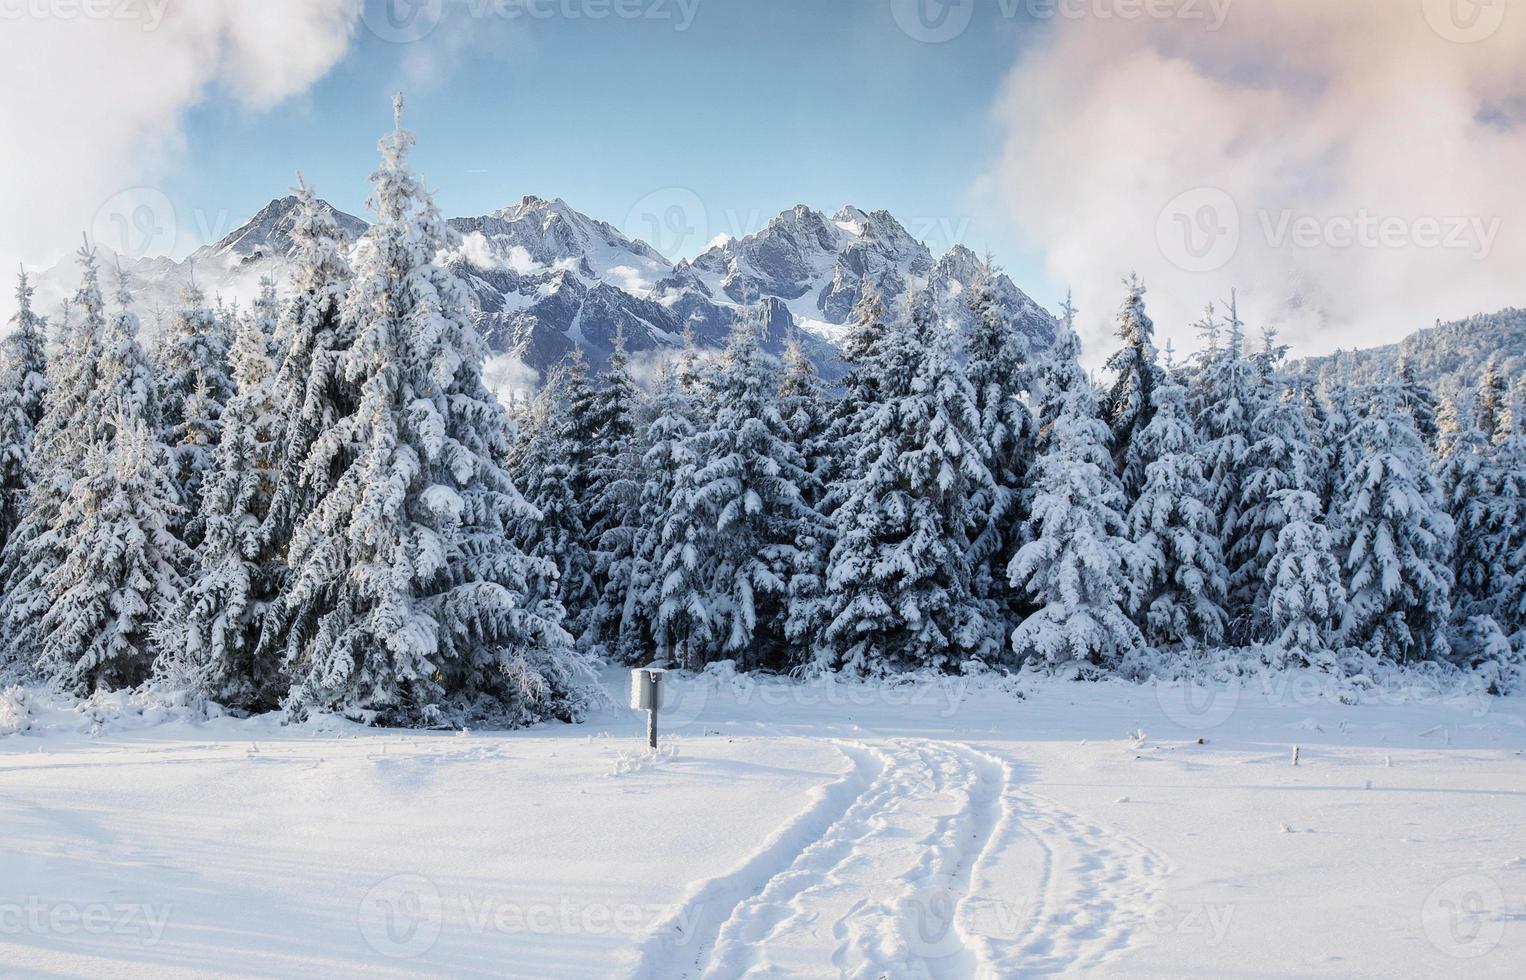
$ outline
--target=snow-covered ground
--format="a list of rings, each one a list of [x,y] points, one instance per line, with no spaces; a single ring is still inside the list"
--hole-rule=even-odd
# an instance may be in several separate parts
[[[1521,976],[1526,943],[1526,701],[1378,690],[1354,706],[1312,676],[1277,675],[1234,688],[944,680],[887,686],[707,678],[676,681],[657,758],[643,752],[643,717],[613,705],[588,723],[511,733],[412,733],[221,719],[192,724],[173,712],[136,714],[125,696],[80,711],[34,696],[31,711],[1,704],[0,751],[0,976],[564,977],[801,976],[914,977],[1091,974],[1148,977]],[[611,671],[606,683],[618,698],[625,678]]]

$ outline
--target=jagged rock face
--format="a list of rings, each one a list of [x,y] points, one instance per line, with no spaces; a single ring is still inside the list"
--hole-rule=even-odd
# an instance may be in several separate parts
[[[488,215],[450,219],[463,238],[461,248],[444,258],[467,283],[480,305],[484,335],[492,352],[513,353],[541,372],[580,347],[596,369],[606,362],[618,332],[634,356],[678,346],[687,327],[701,345],[720,347],[747,304],[759,304],[767,349],[778,353],[792,331],[799,330],[807,352],[829,379],[842,373],[835,346],[868,280],[893,310],[912,288],[931,288],[943,299],[954,322],[967,315],[958,299],[978,272],[979,258],[960,246],[938,260],[889,213],[844,208],[830,218],[802,205],[782,213],[756,234],[719,243],[692,260],[672,264],[645,243],[572,209],[562,200],[531,197]],[[151,332],[158,312],[171,310],[192,274],[205,292],[231,300],[252,300],[261,276],[286,277],[295,197],[275,199],[238,230],[180,262],[162,258],[123,261]],[[1055,321],[1003,275],[997,282],[998,296],[1037,347],[1051,340]],[[71,260],[43,275],[44,298],[56,301],[71,293],[77,273]],[[354,240],[368,227],[361,219],[334,210],[337,223]]]

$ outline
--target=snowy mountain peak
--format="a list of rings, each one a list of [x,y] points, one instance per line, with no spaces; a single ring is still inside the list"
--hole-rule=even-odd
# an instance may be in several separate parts
[[[243,262],[262,257],[283,258],[288,255],[292,245],[290,232],[300,203],[295,195],[273,199],[250,219],[217,243],[202,247],[192,254],[191,259],[197,263],[216,257],[224,257]],[[320,205],[334,217],[340,228],[353,238],[364,233],[367,223],[356,217],[337,210],[327,203],[320,201]]]
[[[830,377],[839,367],[833,347],[868,281],[892,306],[912,288],[931,286],[958,315],[956,298],[974,278],[980,262],[971,250],[957,246],[938,261],[888,212],[842,207],[831,216],[802,204],[781,212],[755,233],[739,238],[720,238],[696,258],[673,265],[649,245],[574,209],[560,198],[526,195],[515,203],[483,215],[450,219],[463,238],[459,252],[445,257],[475,294],[489,346],[495,351],[515,350],[535,369],[550,367],[574,349],[582,349],[596,368],[603,364],[619,332],[633,354],[679,344],[687,326],[703,345],[722,345],[745,304],[763,304],[771,346],[781,343],[793,326],[805,332],[809,353]],[[275,198],[234,232],[179,263],[167,258],[128,260],[140,308],[153,323],[153,310],[172,310],[192,274],[208,295],[248,301],[257,293],[260,276],[285,277],[296,197]],[[996,290],[1020,329],[1041,344],[1052,335],[1053,319],[1003,276]],[[38,281],[44,309],[61,301],[77,284],[76,265],[68,259]],[[325,204],[352,239],[364,233],[366,223]]]

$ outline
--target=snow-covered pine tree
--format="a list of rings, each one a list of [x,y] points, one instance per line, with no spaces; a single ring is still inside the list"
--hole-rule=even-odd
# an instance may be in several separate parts
[[[339,437],[359,448],[356,457],[293,536],[290,552],[292,588],[281,598],[296,614],[289,660],[296,678],[286,703],[295,713],[330,709],[367,721],[438,724],[486,716],[499,723],[520,724],[548,716],[573,717],[585,705],[587,664],[574,652],[555,598],[532,597],[533,583],[551,570],[511,545],[507,532],[514,521],[533,513],[504,468],[512,437],[507,414],[481,382],[482,350],[465,285],[434,258],[460,241],[405,160],[415,138],[401,126],[402,96],[394,102],[396,125],[380,142],[381,164],[373,175],[370,204],[378,219],[361,242],[341,316],[353,341],[342,360],[342,377],[360,389],[358,409],[339,423]]]
[[[1008,635],[1020,617],[1007,581],[1006,568],[1023,542],[1021,532],[1026,520],[1021,504],[1034,449],[1035,421],[1026,400],[1033,386],[1029,339],[1004,314],[995,294],[996,271],[987,257],[967,292],[966,303],[974,320],[965,344],[966,366],[980,423],[981,442],[991,450],[986,463],[992,477],[993,492],[987,497],[978,496],[970,503],[977,522],[971,534],[970,558],[976,595],[992,603],[994,611],[1004,619],[1000,634]]]
[[[1032,393],[1035,410],[1034,458],[1047,448],[1047,440],[1055,422],[1068,407],[1068,386],[1073,383],[1075,368],[1068,363],[1067,359],[1055,357],[1039,357],[1034,364]],[[1077,311],[1070,293],[1062,303],[1060,321],[1065,333],[1074,335]],[[1079,340],[1075,340],[1077,351],[1075,356],[1079,357]]]
[[[209,307],[201,290],[192,282],[185,288],[178,307],[157,344],[152,358],[164,432],[176,469],[175,480],[189,517],[195,517],[202,482],[211,465],[216,445],[218,417],[235,390],[229,368],[229,350],[233,339],[227,313]]]
[[[1336,559],[1328,531],[1323,523],[1323,503],[1313,490],[1295,488],[1277,491],[1279,508],[1286,517],[1277,537],[1275,550],[1265,569],[1268,633],[1271,645],[1307,665],[1325,660],[1338,644],[1340,627],[1346,611],[1346,595],[1339,563]]]
[[[1201,356],[1192,401],[1199,411],[1195,426],[1202,439],[1200,453],[1207,486],[1207,502],[1213,512],[1227,564],[1246,550],[1239,540],[1243,532],[1242,512],[1254,433],[1253,424],[1260,410],[1261,376],[1257,362],[1245,352],[1244,324],[1238,317],[1237,300],[1231,297],[1223,345],[1214,344]],[[1232,626],[1249,612],[1234,594],[1226,609]],[[1211,320],[1202,325],[1217,337],[1217,323]]]
[[[50,604],[41,621],[40,667],[67,689],[83,692],[136,686],[149,678],[155,656],[151,636],[183,587],[181,573],[190,555],[172,529],[177,504],[167,452],[143,420],[119,413],[110,420],[116,436],[108,443],[94,443],[87,452],[82,473],[61,509],[60,521],[73,529],[60,562],[44,578]]]
[[[1485,367],[1474,404],[1474,422],[1487,439],[1492,442],[1506,434],[1503,419],[1508,403],[1508,389],[1500,370],[1499,358],[1497,354],[1491,356]]]
[[[273,282],[265,278],[252,315],[241,320],[230,355],[235,393],[220,415],[221,437],[216,446],[213,465],[204,482],[199,520],[203,535],[195,571],[162,638],[161,672],[169,684],[186,687],[219,703],[250,711],[274,710],[285,692],[280,662],[272,657],[262,661],[254,658],[263,617],[274,597],[282,568],[281,559],[262,530],[282,453],[279,443],[280,422],[273,377],[273,328],[278,317]]]
[[[1029,540],[1015,556],[1008,571],[1014,587],[1022,590],[1034,612],[1012,634],[1013,649],[1022,659],[1049,664],[1113,665],[1144,644],[1142,634],[1124,610],[1131,551],[1125,520],[1126,500],[1109,446],[1109,428],[1100,418],[1096,394],[1079,361],[1081,343],[1070,326],[1074,312],[1067,303],[1067,315],[1050,350],[1041,358],[1042,394],[1047,430],[1034,468]]]
[[[1409,357],[1401,357],[1399,365],[1399,380],[1405,404],[1425,445],[1431,449],[1435,448],[1438,435],[1437,400],[1433,392],[1418,376]]]
[[[1493,491],[1489,506],[1487,551],[1490,563],[1490,583],[1500,589],[1495,617],[1520,651],[1526,651],[1526,383],[1512,391],[1508,407],[1498,413],[1496,439],[1490,455],[1490,484]]]
[[[884,301],[867,276],[861,285],[860,297],[853,309],[839,350],[847,369],[838,385],[840,394],[828,410],[824,441],[829,450],[823,475],[825,495],[819,510],[830,517],[854,485],[857,475],[849,471],[858,451],[854,444],[859,422],[864,413],[879,402],[882,372],[877,360],[891,332]]]
[[[1215,646],[1224,638],[1227,577],[1213,516],[1205,500],[1207,488],[1197,451],[1197,437],[1188,412],[1186,389],[1164,372],[1152,393],[1151,420],[1134,438],[1134,451],[1144,467],[1144,482],[1129,514],[1130,538],[1134,546],[1128,578],[1128,604],[1149,643],[1158,648]]]
[[[344,236],[331,211],[323,207],[314,189],[299,177],[295,192],[299,202],[291,230],[291,295],[275,331],[275,361],[279,364],[274,384],[282,457],[263,533],[275,551],[285,553],[296,527],[309,515],[353,457],[352,448],[336,436],[336,423],[356,410],[357,390],[340,373],[341,354],[351,344],[350,328],[340,320],[340,305],[352,279]],[[262,639],[262,643],[285,644],[284,625],[273,635]]]
[[[48,363],[46,411],[35,432],[32,449],[33,481],[23,518],[7,542],[0,567],[5,586],[0,602],[0,622],[4,631],[7,660],[28,670],[35,662],[42,643],[41,620],[51,603],[45,581],[62,560],[73,529],[60,520],[65,504],[82,473],[85,454],[92,444],[106,435],[101,420],[101,378],[106,322],[95,251],[87,244],[79,252],[82,280],[61,321],[56,354]]]
[[[102,347],[99,373],[98,410],[93,414],[104,421],[100,434],[107,440],[114,439],[121,424],[131,426],[140,421],[148,427],[156,443],[163,424],[163,415],[151,359],[139,339],[140,322],[134,311],[127,275],[118,269],[117,311],[108,319]],[[177,493],[175,499],[178,507],[181,499]]]
[[[612,568],[632,554],[639,517],[641,451],[636,436],[639,397],[630,371],[623,330],[617,330],[608,365],[599,377],[590,405],[593,433],[587,459],[586,499],[582,506],[591,555],[594,588],[598,596],[589,610],[589,640],[603,644],[612,641],[612,630],[618,622],[618,610],[605,605],[604,598]]]
[[[1454,621],[1461,622],[1472,616],[1495,613],[1504,584],[1494,553],[1493,503],[1498,489],[1493,448],[1473,423],[1471,412],[1448,398],[1440,414],[1437,474],[1439,493],[1454,526],[1451,566],[1453,581],[1452,606]]]
[[[516,484],[533,509],[516,517],[511,524],[512,539],[525,553],[549,560],[557,571],[548,581],[547,597],[555,597],[566,608],[576,602],[589,609],[594,590],[592,561],[588,551],[590,537],[578,495],[576,464],[582,452],[575,441],[576,427],[568,418],[570,400],[567,393],[571,373],[582,370],[581,361],[565,361],[553,369],[531,405],[528,418],[520,425],[510,463]]]
[[[827,433],[833,401],[827,394],[817,369],[806,354],[797,328],[792,328],[782,352],[782,368],[778,390],[779,411],[789,429],[796,451],[804,461],[809,480],[801,488],[807,502],[814,507],[818,507],[825,493],[825,482],[829,475],[831,450],[827,443]]]
[[[669,526],[675,538],[691,542],[696,553],[692,561],[682,550],[665,554],[664,571],[680,560],[700,590],[710,624],[709,644],[687,647],[687,666],[696,668],[714,659],[733,658],[746,667],[785,666],[793,659],[785,644],[790,582],[799,564],[798,539],[815,531],[816,517],[800,489],[811,480],[777,401],[777,371],[760,346],[760,324],[751,314],[736,321],[711,383],[715,396],[714,416],[691,437],[690,453],[696,462],[678,499],[684,506],[670,513]]]
[[[785,345],[779,393],[779,410],[792,437],[794,450],[804,462],[802,497],[815,516],[808,527],[802,526],[797,537],[797,563],[791,578],[789,604],[784,636],[791,642],[807,648],[823,627],[825,578],[826,566],[833,542],[833,523],[821,513],[826,504],[827,483],[832,471],[833,448],[827,444],[827,431],[833,407],[814,365],[805,354],[798,331],[792,331]],[[809,650],[802,651],[803,659],[811,660]]]
[[[1240,468],[1240,498],[1234,508],[1237,524],[1226,537],[1232,542],[1232,550],[1226,557],[1230,575],[1230,607],[1236,611],[1229,635],[1237,644],[1271,640],[1273,633],[1269,615],[1267,568],[1276,553],[1278,539],[1289,518],[1282,508],[1284,490],[1315,490],[1319,470],[1318,451],[1311,434],[1304,404],[1295,397],[1297,383],[1286,375],[1277,346],[1269,339],[1262,361],[1262,385],[1253,402],[1258,408],[1247,435],[1248,450]]]
[[[35,432],[43,417],[47,390],[46,321],[34,313],[31,301],[34,293],[26,275],[21,272],[16,292],[17,310],[11,321],[11,332],[0,341],[0,552],[21,521],[36,472],[32,462],[32,449]]]
[[[664,606],[664,590],[669,584],[660,573],[666,552],[663,546],[669,515],[682,488],[687,482],[696,460],[690,455],[695,431],[690,398],[678,367],[664,363],[660,369],[651,420],[645,433],[638,532],[629,561],[614,568],[606,592],[606,604],[620,609],[616,646],[618,657],[625,662],[645,662],[654,648],[682,663],[689,627],[682,611]],[[674,585],[683,586],[682,572]]]
[[[862,405],[849,441],[856,455],[848,461],[845,495],[834,516],[837,536],[829,558],[826,585],[829,618],[818,651],[818,663],[854,671],[875,672],[924,667],[952,669],[969,660],[1000,657],[1002,643],[989,606],[972,592],[974,576],[969,564],[969,531],[974,527],[973,500],[994,492],[973,391],[952,349],[951,333],[925,290],[911,297],[907,314],[891,327],[866,360],[878,370],[876,401]]]
[[[1447,515],[1423,444],[1403,403],[1403,392],[1395,381],[1374,385],[1368,393],[1366,410],[1351,435],[1360,456],[1345,482],[1341,509],[1344,540],[1340,542],[1349,600],[1341,634],[1346,644],[1404,663],[1448,657],[1447,623],[1450,617],[1451,574],[1448,566],[1454,526]]]
[[[1340,362],[1337,380],[1326,385],[1324,390],[1326,409],[1324,424],[1316,435],[1324,477],[1318,489],[1326,510],[1326,525],[1330,532],[1338,554],[1343,550],[1344,536],[1341,523],[1341,503],[1343,487],[1359,456],[1359,450],[1351,441],[1352,433],[1361,417],[1361,408],[1354,399],[1355,389],[1352,379],[1352,360],[1349,354],[1337,353]]]
[[[1102,405],[1103,416],[1110,428],[1112,452],[1128,499],[1135,499],[1145,479],[1144,462],[1135,450],[1134,439],[1150,422],[1153,403],[1152,393],[1160,382],[1158,356],[1153,337],[1154,326],[1145,309],[1144,297],[1147,289],[1136,274],[1124,282],[1128,292],[1118,314],[1117,336],[1122,343],[1121,348],[1108,358],[1106,369],[1115,375],[1115,381]]]

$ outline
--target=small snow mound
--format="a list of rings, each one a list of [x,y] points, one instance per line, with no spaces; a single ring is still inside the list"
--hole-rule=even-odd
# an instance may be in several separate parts
[[[613,777],[621,777],[664,766],[672,762],[678,756],[678,748],[673,745],[666,745],[654,750],[650,749],[638,751],[621,751],[609,775]]]

